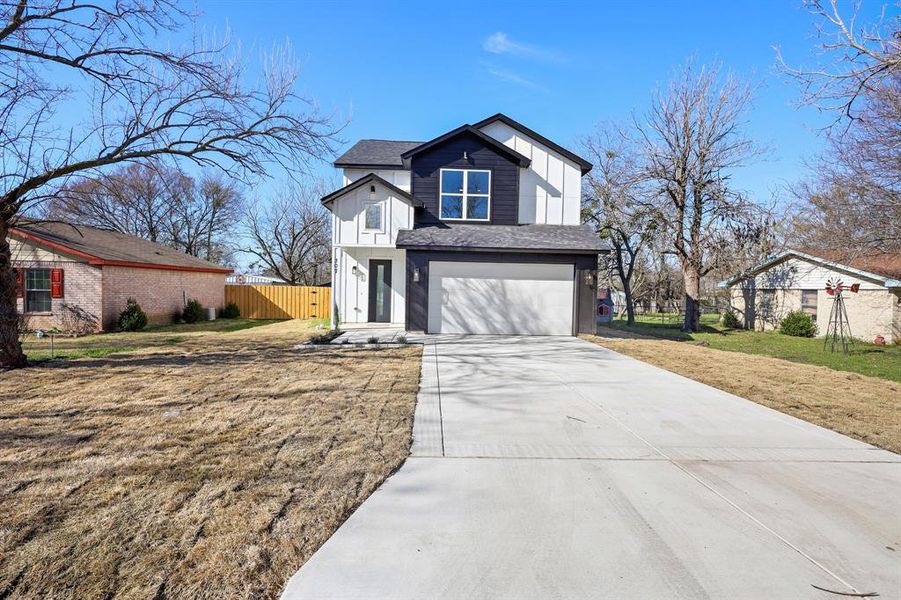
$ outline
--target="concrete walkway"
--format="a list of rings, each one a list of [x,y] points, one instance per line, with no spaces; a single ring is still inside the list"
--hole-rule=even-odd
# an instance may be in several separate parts
[[[370,497],[289,582],[283,598],[335,599],[510,598],[741,598],[754,599],[841,598],[816,587],[847,594],[877,592],[881,598],[901,598],[901,457],[574,338],[471,337],[440,340],[424,347],[423,378],[415,420],[412,458]]]

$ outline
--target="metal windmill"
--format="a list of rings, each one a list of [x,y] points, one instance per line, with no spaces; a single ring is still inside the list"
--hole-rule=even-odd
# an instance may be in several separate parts
[[[846,287],[841,280],[829,279],[826,285],[826,293],[833,297],[833,303],[830,314],[828,326],[824,342],[824,351],[831,343],[831,351],[835,353],[836,347],[840,345],[843,353],[847,355],[849,345],[853,347],[854,342],[851,333],[849,321],[842,293],[847,290],[853,293],[858,293],[860,283],[856,283]]]

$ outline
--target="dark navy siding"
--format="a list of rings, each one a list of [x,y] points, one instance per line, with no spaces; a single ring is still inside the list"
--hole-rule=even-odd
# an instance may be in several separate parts
[[[551,254],[515,252],[486,252],[426,251],[406,250],[406,329],[413,331],[426,331],[428,326],[429,261],[507,262],[514,263],[573,264],[575,280],[574,317],[575,333],[596,333],[595,318],[597,287],[596,282],[598,258],[596,254]],[[592,286],[585,283],[586,270],[592,272],[595,282]],[[414,269],[419,269],[419,282],[413,282]]]
[[[414,156],[411,161],[411,194],[425,206],[416,211],[416,226],[427,226],[439,223],[439,192],[441,168],[483,169],[491,171],[491,199],[489,221],[472,221],[473,223],[503,225],[516,225],[518,220],[519,190],[519,167],[516,162],[500,154],[475,136],[464,133],[428,150]],[[463,153],[467,152],[468,160],[463,160]]]

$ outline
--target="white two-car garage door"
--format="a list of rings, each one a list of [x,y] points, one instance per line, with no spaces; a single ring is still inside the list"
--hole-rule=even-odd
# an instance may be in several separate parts
[[[572,335],[574,268],[573,264],[539,264],[430,261],[429,269],[428,331],[433,333],[512,334],[545,335]]]

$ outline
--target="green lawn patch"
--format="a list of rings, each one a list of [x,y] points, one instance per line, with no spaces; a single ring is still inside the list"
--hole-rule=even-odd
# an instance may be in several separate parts
[[[881,346],[857,340],[847,356],[839,352],[834,353],[823,347],[823,338],[803,338],[787,336],[776,332],[765,332],[741,330],[724,330],[718,326],[719,316],[712,314],[702,316],[702,331],[696,334],[680,331],[681,315],[639,315],[635,326],[629,328],[623,320],[614,320],[610,326],[615,329],[648,336],[685,342],[702,342],[716,349],[778,358],[794,362],[823,366],[837,370],[857,373],[901,382],[901,345],[889,345]]]

